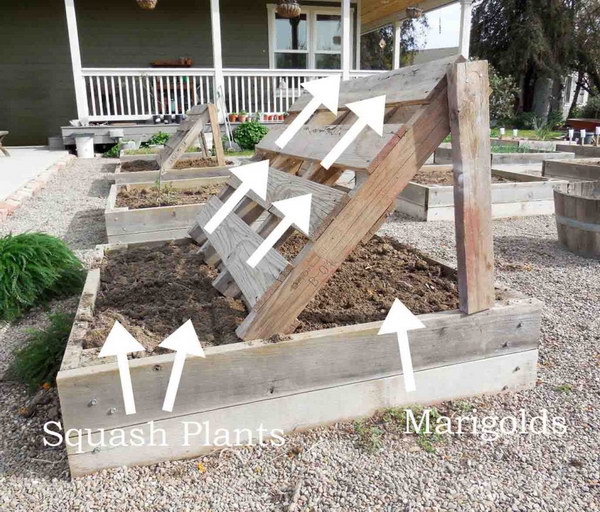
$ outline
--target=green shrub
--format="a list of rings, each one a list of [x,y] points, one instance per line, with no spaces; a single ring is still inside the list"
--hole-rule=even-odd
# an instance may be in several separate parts
[[[20,381],[28,385],[33,390],[45,384],[54,385],[57,374],[59,370],[72,325],[73,321],[73,315],[57,314],[49,316],[50,324],[45,330],[29,330],[29,337],[25,346],[14,353],[14,360],[10,369],[10,374]]]
[[[0,238],[0,320],[10,321],[20,316],[29,308],[53,297],[70,295],[80,290],[84,280],[84,274],[82,264],[64,242],[57,238],[43,233],[24,233],[16,236],[8,235]]]
[[[234,130],[233,135],[235,141],[242,149],[249,150],[254,150],[255,147],[268,132],[268,128],[257,121],[248,121],[241,124]]]
[[[586,118],[596,119],[600,118],[600,96],[594,96],[596,97],[591,97],[581,111],[581,117]]]
[[[119,143],[112,146],[107,152],[103,153],[103,157],[106,158],[118,158],[120,155],[121,148],[121,144]]]
[[[170,137],[170,135],[166,133],[162,132],[158,132],[150,137],[147,141],[141,144],[142,147],[148,147],[152,145],[162,145],[166,144]]]
[[[515,79],[510,76],[502,76],[498,74],[494,68],[490,66],[490,71],[489,78],[492,91],[490,98],[490,118],[502,124],[511,124],[514,117],[516,104],[519,92],[519,88]]]

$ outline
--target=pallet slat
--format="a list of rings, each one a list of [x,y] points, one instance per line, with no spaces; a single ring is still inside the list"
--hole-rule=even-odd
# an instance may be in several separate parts
[[[370,97],[386,94],[386,106],[415,105],[424,105],[430,100],[430,94],[445,76],[449,66],[458,60],[456,55],[446,58],[422,64],[407,67],[388,73],[372,75],[364,78],[346,81],[341,84],[339,100],[339,108],[343,110],[347,103],[363,100]],[[290,107],[290,112],[300,112],[312,98],[311,94],[305,93]],[[321,110],[326,109],[322,105]]]
[[[260,263],[253,269],[246,262],[262,242],[262,238],[256,233],[241,219],[235,214],[230,214],[225,218],[220,226],[211,234],[204,233],[211,245],[216,251],[239,287],[248,303],[253,306],[257,301],[268,289],[278,277],[288,266],[288,261],[275,250],[270,250]],[[197,218],[198,225],[204,226],[223,204],[217,197],[212,197],[200,211]]]
[[[273,127],[257,147],[262,150],[280,153],[291,156],[320,162],[351,127],[348,125],[331,125],[322,127],[304,126],[282,150],[274,143],[286,126]],[[363,170],[368,169],[373,160],[387,143],[391,141],[402,129],[402,124],[385,125],[382,137],[369,128],[365,128],[359,137],[344,152],[336,162],[336,165],[352,169]]]
[[[275,207],[271,206],[273,202],[290,198],[305,194],[312,194],[311,216],[309,237],[312,239],[317,237],[324,222],[341,207],[348,198],[346,193],[328,186],[314,182],[271,168],[269,172],[268,190],[266,200],[261,199],[255,192],[249,192],[247,196],[265,209],[282,218],[282,215]],[[236,176],[232,176],[229,181],[230,186],[237,188],[242,182]]]

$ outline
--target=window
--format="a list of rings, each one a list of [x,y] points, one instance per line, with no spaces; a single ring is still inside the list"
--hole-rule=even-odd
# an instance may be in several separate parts
[[[292,19],[283,18],[278,15],[274,4],[268,4],[269,26],[270,67],[278,69],[341,69],[342,31],[341,15],[338,8],[308,6],[302,5],[302,13],[298,18]],[[352,19],[350,28],[353,32],[354,26]],[[351,16],[355,15],[352,9]]]

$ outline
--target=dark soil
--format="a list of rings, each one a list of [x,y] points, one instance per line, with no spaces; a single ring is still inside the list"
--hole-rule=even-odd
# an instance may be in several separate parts
[[[218,271],[204,263],[198,247],[192,244],[170,244],[161,247],[132,249],[110,253],[106,257],[101,269],[101,284],[97,299],[93,325],[84,343],[84,348],[101,347],[116,319],[120,321],[150,353],[161,353],[157,345],[190,318],[204,346],[220,345],[239,341],[234,331],[248,313],[242,301],[223,297],[212,285],[212,281],[218,276]]]
[[[115,320],[119,320],[148,350],[148,354],[157,353],[157,344],[190,318],[203,344],[207,346],[238,342],[234,331],[248,313],[242,301],[223,297],[210,284],[217,277],[218,271],[204,264],[198,247],[191,244],[176,245],[171,244],[157,248],[145,248],[109,253],[101,269],[101,285],[96,305],[96,317],[85,344],[85,348],[101,346]],[[416,252],[390,238],[374,237],[369,243],[356,249],[299,318],[298,332],[383,320],[395,298],[399,298],[411,311],[418,314],[456,309],[458,305],[457,287],[453,276],[447,276],[439,265],[429,263]],[[289,259],[300,251],[306,240],[299,236],[293,236],[279,249]]]
[[[425,185],[453,185],[453,174],[452,170],[442,167],[437,169],[433,166],[429,166],[420,169],[411,181]],[[511,180],[498,176],[492,175],[492,183],[509,183]]]
[[[165,186],[160,189],[158,187],[123,189],[120,190],[116,201],[116,207],[128,207],[132,209],[138,209],[164,206],[168,206],[203,203],[222,189],[222,185],[213,184],[194,190],[176,189]]]
[[[154,160],[135,160],[122,163],[121,170],[125,172],[136,172],[158,170],[159,168],[158,163]],[[180,160],[174,165],[173,169],[201,168],[206,167],[213,167],[217,166],[216,160],[205,158],[194,158],[192,159],[184,159]]]

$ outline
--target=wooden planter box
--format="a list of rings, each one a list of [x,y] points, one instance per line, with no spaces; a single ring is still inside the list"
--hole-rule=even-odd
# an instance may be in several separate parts
[[[127,243],[157,241],[185,238],[199,211],[204,203],[149,208],[131,209],[127,207],[116,207],[117,194],[124,187],[142,188],[154,186],[154,182],[148,182],[123,185],[113,184],[110,190],[105,211],[105,220],[108,243]],[[165,180],[162,184],[181,189],[196,189],[206,185],[227,183],[228,176],[218,176],[201,178]]]
[[[162,404],[174,359],[173,353],[129,360],[137,413],[129,416],[124,413],[117,363],[98,359],[98,349],[82,349],[82,343],[93,316],[95,301],[100,281],[100,271],[96,269],[89,272],[57,381],[61,404],[64,429],[92,429],[91,442],[84,436],[81,451],[76,447],[67,447],[72,476],[78,476],[115,466],[152,464],[157,462],[198,456],[215,448],[211,440],[207,443],[198,437],[186,447],[182,442],[183,422],[209,422],[211,432],[221,429],[280,430],[289,432],[369,415],[381,408],[433,403],[477,395],[530,388],[535,385],[541,317],[541,303],[504,289],[492,309],[470,315],[454,311],[419,315],[426,328],[409,333],[417,390],[409,395],[405,393],[396,335],[377,335],[382,322],[377,322],[291,335],[287,340],[275,343],[261,340],[206,348],[206,358],[187,358],[173,413],[162,411]],[[103,428],[108,438],[114,429],[124,429],[126,434],[142,427],[145,447],[94,447]],[[149,421],[166,431],[168,446],[149,445]],[[104,245],[100,252],[117,248]],[[455,272],[446,266],[444,272]]]
[[[122,164],[128,161],[143,160],[151,161],[156,159],[156,155],[126,155],[121,157],[120,161],[116,166],[114,175],[110,175],[109,179],[118,185],[125,184],[133,184],[154,182],[159,177],[159,171],[157,170],[130,172],[122,171]],[[163,173],[163,179],[168,180],[190,179],[205,177],[230,176],[229,169],[232,166],[217,166],[210,167],[179,169],[172,169]],[[197,158],[203,158],[203,153],[187,153],[180,159],[183,160]]]
[[[554,213],[553,188],[564,182],[511,171],[497,170],[492,170],[492,175],[508,178],[516,183],[492,183],[491,187],[492,205],[492,218],[516,217],[534,215],[548,215]],[[425,185],[409,181],[408,185],[398,197],[395,210],[421,220],[428,221],[454,220],[454,186]]]
[[[562,151],[573,152],[577,158],[600,158],[600,147],[596,146],[588,145],[562,144],[557,144],[556,148],[558,151]]]
[[[533,151],[529,153],[491,153],[491,161],[492,165],[521,164],[525,164],[540,163],[546,160],[558,160],[571,159],[575,157],[574,152],[555,152]],[[452,164],[452,149],[449,143],[441,144],[435,152],[434,161],[437,164]]]
[[[588,159],[578,159],[563,161],[548,161],[544,162],[542,174],[546,177],[557,178],[569,181],[589,181],[600,180],[600,158],[592,158]]]

